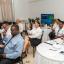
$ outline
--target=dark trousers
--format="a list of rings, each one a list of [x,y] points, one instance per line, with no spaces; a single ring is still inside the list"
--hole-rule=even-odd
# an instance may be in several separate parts
[[[13,61],[9,59],[2,59],[1,61],[0,59],[0,64],[13,64]]]
[[[9,58],[4,59],[0,59],[0,64],[13,64],[20,61],[20,57],[19,57],[15,59],[7,59]],[[22,59],[22,58],[21,57],[21,59]]]

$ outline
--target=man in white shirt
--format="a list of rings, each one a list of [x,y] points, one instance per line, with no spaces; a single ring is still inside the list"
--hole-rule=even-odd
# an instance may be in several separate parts
[[[6,33],[6,37],[7,37],[11,36],[11,32],[10,28],[11,28],[6,20],[2,25],[2,28],[4,32],[3,34]]]
[[[64,21],[60,21],[59,24],[59,28],[57,33],[56,38],[59,38],[64,37]]]
[[[59,18],[58,20],[59,22],[57,26],[57,23],[54,27],[53,25],[53,31],[51,32],[55,32],[55,36],[57,37],[54,38],[63,38],[64,36],[64,21],[61,21]]]

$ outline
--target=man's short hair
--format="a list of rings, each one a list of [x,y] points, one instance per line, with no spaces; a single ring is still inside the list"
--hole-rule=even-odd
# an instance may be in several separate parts
[[[4,21],[3,24],[9,25],[8,21]]]
[[[18,30],[19,30],[19,26],[17,24],[13,24],[11,27],[11,28],[14,27]]]

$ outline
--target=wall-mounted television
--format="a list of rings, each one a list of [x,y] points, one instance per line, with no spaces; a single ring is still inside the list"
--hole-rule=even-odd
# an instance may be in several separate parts
[[[41,14],[41,23],[43,24],[47,24],[48,25],[52,24],[54,18],[54,14]]]

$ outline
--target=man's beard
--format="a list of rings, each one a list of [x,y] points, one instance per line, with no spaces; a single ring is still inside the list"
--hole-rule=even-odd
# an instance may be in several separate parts
[[[19,32],[15,33],[11,33],[13,38],[15,36],[18,34],[19,34]]]
[[[18,33],[14,34],[12,34],[12,37],[16,36]]]
[[[12,34],[12,37],[16,36],[18,34]]]

